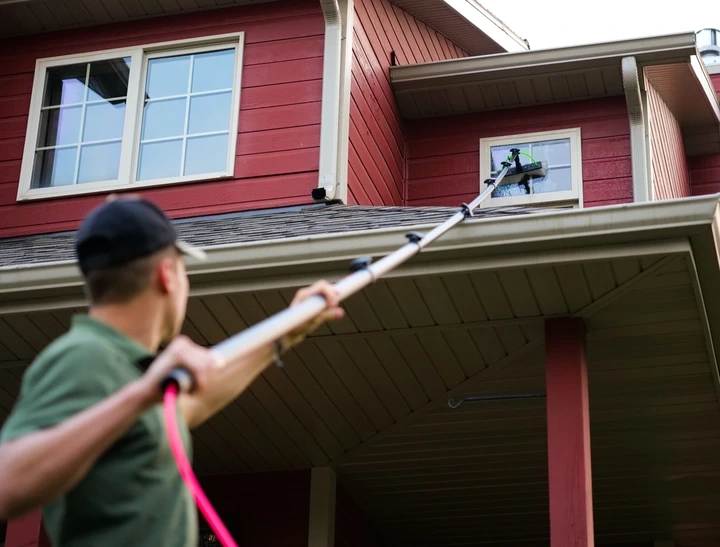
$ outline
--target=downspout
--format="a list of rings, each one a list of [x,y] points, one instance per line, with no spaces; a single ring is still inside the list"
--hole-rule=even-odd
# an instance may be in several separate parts
[[[325,33],[321,125],[318,190],[312,194],[318,199],[338,199],[347,202],[347,157],[349,124],[350,48],[352,0],[320,0],[325,20]]]
[[[643,202],[652,200],[651,182],[649,178],[649,164],[647,138],[650,131],[646,132],[647,122],[644,110],[644,102],[638,65],[635,57],[630,56],[622,58],[622,74],[630,124],[631,156],[632,160],[633,202]]]

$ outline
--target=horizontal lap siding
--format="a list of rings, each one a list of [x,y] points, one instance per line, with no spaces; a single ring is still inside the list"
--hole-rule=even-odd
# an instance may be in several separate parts
[[[709,155],[692,157],[690,163],[690,174],[692,195],[706,195],[720,193],[720,154],[713,154]]]
[[[16,198],[36,58],[242,31],[245,35],[240,114],[234,179],[138,189],[139,193],[157,202],[176,218],[291,205],[311,201],[310,192],[317,184],[319,153],[324,37],[324,19],[317,0],[292,0],[288,2],[265,4],[153,19],[5,41],[0,52],[0,237],[74,229],[87,211],[104,199],[103,195],[86,196],[17,203]]]
[[[389,78],[391,52],[395,52],[398,65],[417,63],[468,56],[465,52],[429,27],[401,9],[395,7],[386,0],[356,0],[352,66],[349,145],[349,201],[356,204],[375,205],[402,205],[405,201],[405,141],[403,124],[395,101]]]
[[[660,200],[686,197],[691,194],[690,181],[681,127],[668,107],[651,84],[646,81],[650,127],[650,145],[653,187],[655,199]]]
[[[410,124],[408,132],[408,205],[440,205],[453,206],[472,200],[480,191],[479,154],[479,140],[483,138],[577,127],[581,127],[583,166],[583,200],[586,207],[632,202],[632,182],[629,125],[626,106],[623,97],[619,97],[470,115],[424,120]]]

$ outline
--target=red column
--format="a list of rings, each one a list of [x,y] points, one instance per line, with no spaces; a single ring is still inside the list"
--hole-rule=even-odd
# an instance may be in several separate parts
[[[39,510],[27,514],[22,517],[12,520],[8,523],[5,541],[5,547],[52,547],[46,535],[42,526],[42,520],[41,513]]]
[[[594,540],[588,395],[585,347],[585,329],[581,319],[563,318],[545,321],[547,414],[551,547],[594,547]]]

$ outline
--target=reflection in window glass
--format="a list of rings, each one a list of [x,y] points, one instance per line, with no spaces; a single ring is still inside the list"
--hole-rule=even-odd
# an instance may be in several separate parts
[[[130,58],[119,58],[48,69],[40,117],[40,127],[36,150],[36,159],[31,188],[43,188],[116,179],[118,175],[120,156],[119,152],[123,135],[130,64]]]
[[[144,180],[225,172],[226,168],[231,116],[231,103],[235,62],[235,48],[225,50],[150,59],[148,64],[137,179]]]
[[[547,174],[542,177],[527,177],[522,181],[510,184],[503,184],[492,192],[492,197],[496,198],[565,191],[572,190],[571,167],[571,155],[570,138],[496,146],[491,147],[491,177],[496,177],[502,168],[502,164],[510,155],[510,149],[518,147],[521,151],[520,160],[523,165],[533,161],[540,162],[546,162],[548,166]]]

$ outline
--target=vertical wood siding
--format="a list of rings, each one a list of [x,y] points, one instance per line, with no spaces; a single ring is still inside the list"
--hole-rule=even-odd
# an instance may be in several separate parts
[[[650,129],[650,151],[652,171],[652,181],[655,199],[660,200],[686,197],[691,194],[689,173],[686,158],[681,127],[675,117],[650,83],[646,81]]]
[[[545,106],[425,120],[409,124],[408,137],[408,205],[439,205],[454,206],[473,199],[480,191],[479,156],[479,142],[480,138],[580,127],[582,136],[583,178],[583,198],[585,207],[632,202],[632,176],[629,122],[624,98],[617,97]]]
[[[350,116],[349,172],[348,176],[349,190],[348,199],[350,203],[369,205],[401,205],[406,202],[405,183],[405,161],[406,157],[404,129],[390,84],[389,73],[392,51],[396,56],[396,62],[400,65],[463,57],[468,54],[428,26],[385,0],[355,0],[355,11]]]
[[[102,195],[52,199],[16,204],[16,197],[36,58],[241,31],[246,33],[238,136],[234,179],[159,187],[139,192],[160,204],[175,218],[297,204],[311,201],[310,192],[317,185],[324,39],[324,21],[318,0],[291,0],[282,2],[179,15],[56,33],[0,42],[0,225],[0,237],[73,229],[88,210],[104,199]]]

